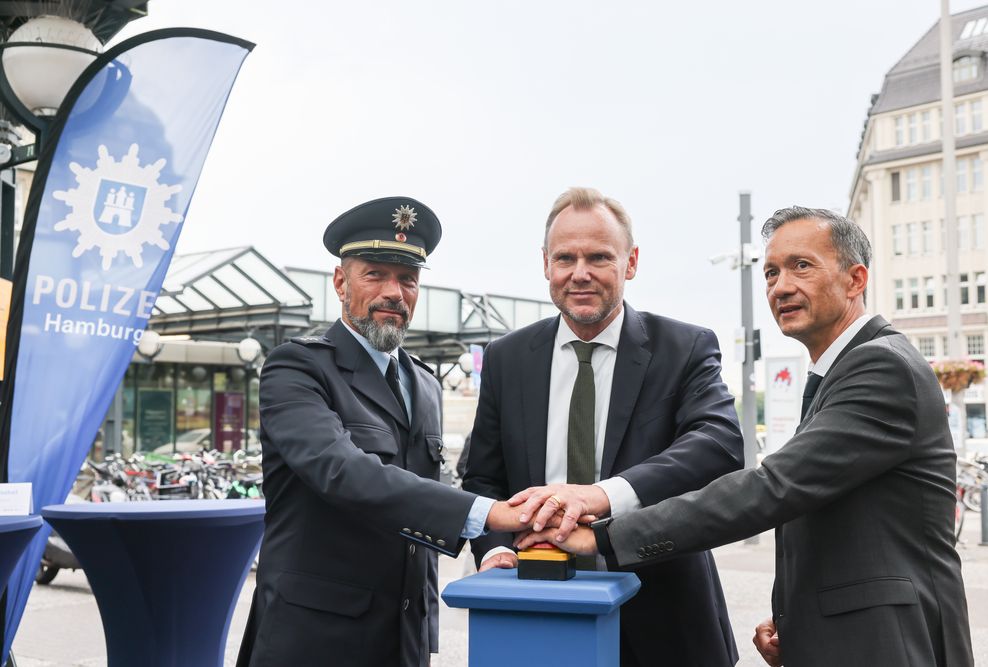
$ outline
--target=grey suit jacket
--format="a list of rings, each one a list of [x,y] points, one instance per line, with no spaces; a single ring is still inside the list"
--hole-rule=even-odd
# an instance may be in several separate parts
[[[955,500],[955,454],[946,421],[943,396],[931,368],[909,342],[879,317],[873,318],[850,343],[826,375],[807,414],[793,438],[778,452],[765,458],[760,468],[725,475],[703,489],[614,520],[607,531],[606,557],[622,565],[647,564],[676,554],[719,546],[776,527],[777,555],[773,608],[785,667],[875,666],[970,667],[973,663],[965,593],[952,535]]]
[[[275,349],[264,364],[260,385],[261,436],[267,513],[255,595],[238,665],[242,667],[397,665],[415,667],[429,665],[429,648],[436,650],[437,598],[436,550],[454,556],[465,541],[459,537],[475,496],[437,482],[441,457],[441,390],[436,378],[402,351],[399,355],[413,382],[411,424],[374,361],[339,321],[322,337],[300,337]]]

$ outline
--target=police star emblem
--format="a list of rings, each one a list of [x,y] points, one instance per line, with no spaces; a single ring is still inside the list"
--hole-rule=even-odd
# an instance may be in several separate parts
[[[395,209],[395,213],[393,215],[395,229],[403,231],[407,230],[414,226],[417,215],[413,208],[407,205],[403,205],[400,207]]]

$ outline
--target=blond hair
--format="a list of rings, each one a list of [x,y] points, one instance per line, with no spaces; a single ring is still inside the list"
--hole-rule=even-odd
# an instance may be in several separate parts
[[[625,234],[629,248],[634,246],[631,218],[622,205],[616,200],[605,196],[596,189],[587,187],[571,187],[555,200],[546,222],[543,245],[543,249],[547,249],[547,242],[549,231],[554,221],[561,211],[571,206],[578,211],[588,210],[601,205],[613,214]]]

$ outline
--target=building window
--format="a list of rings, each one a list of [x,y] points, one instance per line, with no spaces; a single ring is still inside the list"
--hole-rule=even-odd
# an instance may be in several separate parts
[[[933,247],[933,239],[932,222],[926,221],[921,223],[922,235],[922,251],[924,255],[932,254],[934,250]]]
[[[899,202],[901,197],[900,186],[900,172],[896,171],[891,173],[891,202]]]
[[[920,306],[920,299],[919,280],[916,278],[910,278],[908,282],[909,282],[910,309],[914,310],[918,310]]]
[[[959,276],[960,292],[960,301],[961,305],[968,305],[970,301],[970,289],[969,274],[965,273],[961,273]]]
[[[900,311],[904,310],[904,295],[903,280],[897,278],[894,282],[895,310]]]
[[[941,336],[942,348],[942,355],[945,357],[949,356],[949,342],[947,336]]]
[[[956,171],[957,193],[959,194],[967,192],[968,187],[967,166],[968,160],[957,160],[956,165]]]
[[[921,115],[921,139],[923,142],[927,142],[931,140],[931,111],[924,111]]]
[[[928,310],[934,308],[934,303],[935,281],[932,276],[924,277],[925,297],[925,306]]]
[[[967,39],[981,35],[988,26],[988,19],[982,16],[982,18],[970,20],[965,24],[959,39]]]
[[[892,226],[892,241],[893,255],[898,256],[903,255],[902,225],[897,224]]]
[[[974,100],[970,102],[971,124],[971,131],[975,133],[982,131],[983,127],[982,108],[982,104],[981,100]]]
[[[930,336],[928,337],[919,337],[917,340],[917,348],[921,355],[928,358],[935,357],[935,337]]]
[[[917,169],[911,168],[906,171],[906,193],[905,197],[908,202],[916,201],[917,195]]]
[[[985,353],[985,342],[983,334],[967,335],[966,338],[967,355],[970,357],[983,357]]]
[[[979,305],[986,304],[986,281],[986,272],[977,272],[974,274],[975,278],[974,283],[975,281],[976,300]]]
[[[971,187],[972,192],[981,192],[983,189],[983,168],[982,161],[980,157],[971,158],[972,189]]]
[[[907,226],[907,239],[908,255],[918,255],[920,251],[919,224],[917,223],[909,223]]]
[[[984,214],[974,214],[971,219],[972,248],[976,250],[983,250],[985,247],[985,229]]]
[[[918,139],[918,127],[919,117],[918,113],[913,113],[908,115],[908,141],[910,145],[917,143]]]
[[[978,77],[978,58],[971,56],[963,56],[953,61],[953,81],[957,83],[972,81]]]
[[[958,246],[958,250],[966,250],[970,248],[969,219],[967,216],[957,216]]]
[[[933,167],[927,165],[919,170],[919,198],[926,202],[933,194]]]
[[[966,124],[967,111],[965,103],[957,103],[955,106],[955,135],[960,136],[967,134],[967,122]]]
[[[906,142],[906,137],[905,128],[906,124],[902,117],[903,116],[895,116],[895,145],[900,146]]]

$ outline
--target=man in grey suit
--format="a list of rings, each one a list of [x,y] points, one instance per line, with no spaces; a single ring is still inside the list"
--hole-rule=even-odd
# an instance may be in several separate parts
[[[967,667],[974,665],[964,587],[952,533],[955,498],[955,454],[947,426],[942,393],[927,361],[880,316],[865,316],[865,293],[871,249],[863,232],[852,222],[830,211],[795,207],[778,211],[761,229],[768,244],[764,266],[769,304],[782,332],[807,346],[812,363],[804,398],[804,417],[793,438],[779,451],[765,458],[760,468],[741,471],[716,479],[704,488],[624,516],[572,530],[572,514],[582,513],[579,501],[567,503],[565,524],[520,538],[519,547],[548,539],[575,553],[601,552],[613,566],[634,567],[739,540],[774,527],[776,531],[776,579],[772,599],[773,617],[757,627],[754,643],[768,665],[792,667],[878,666]],[[512,500],[524,504],[523,514],[537,510],[536,526],[559,510],[542,489],[528,490]]]

